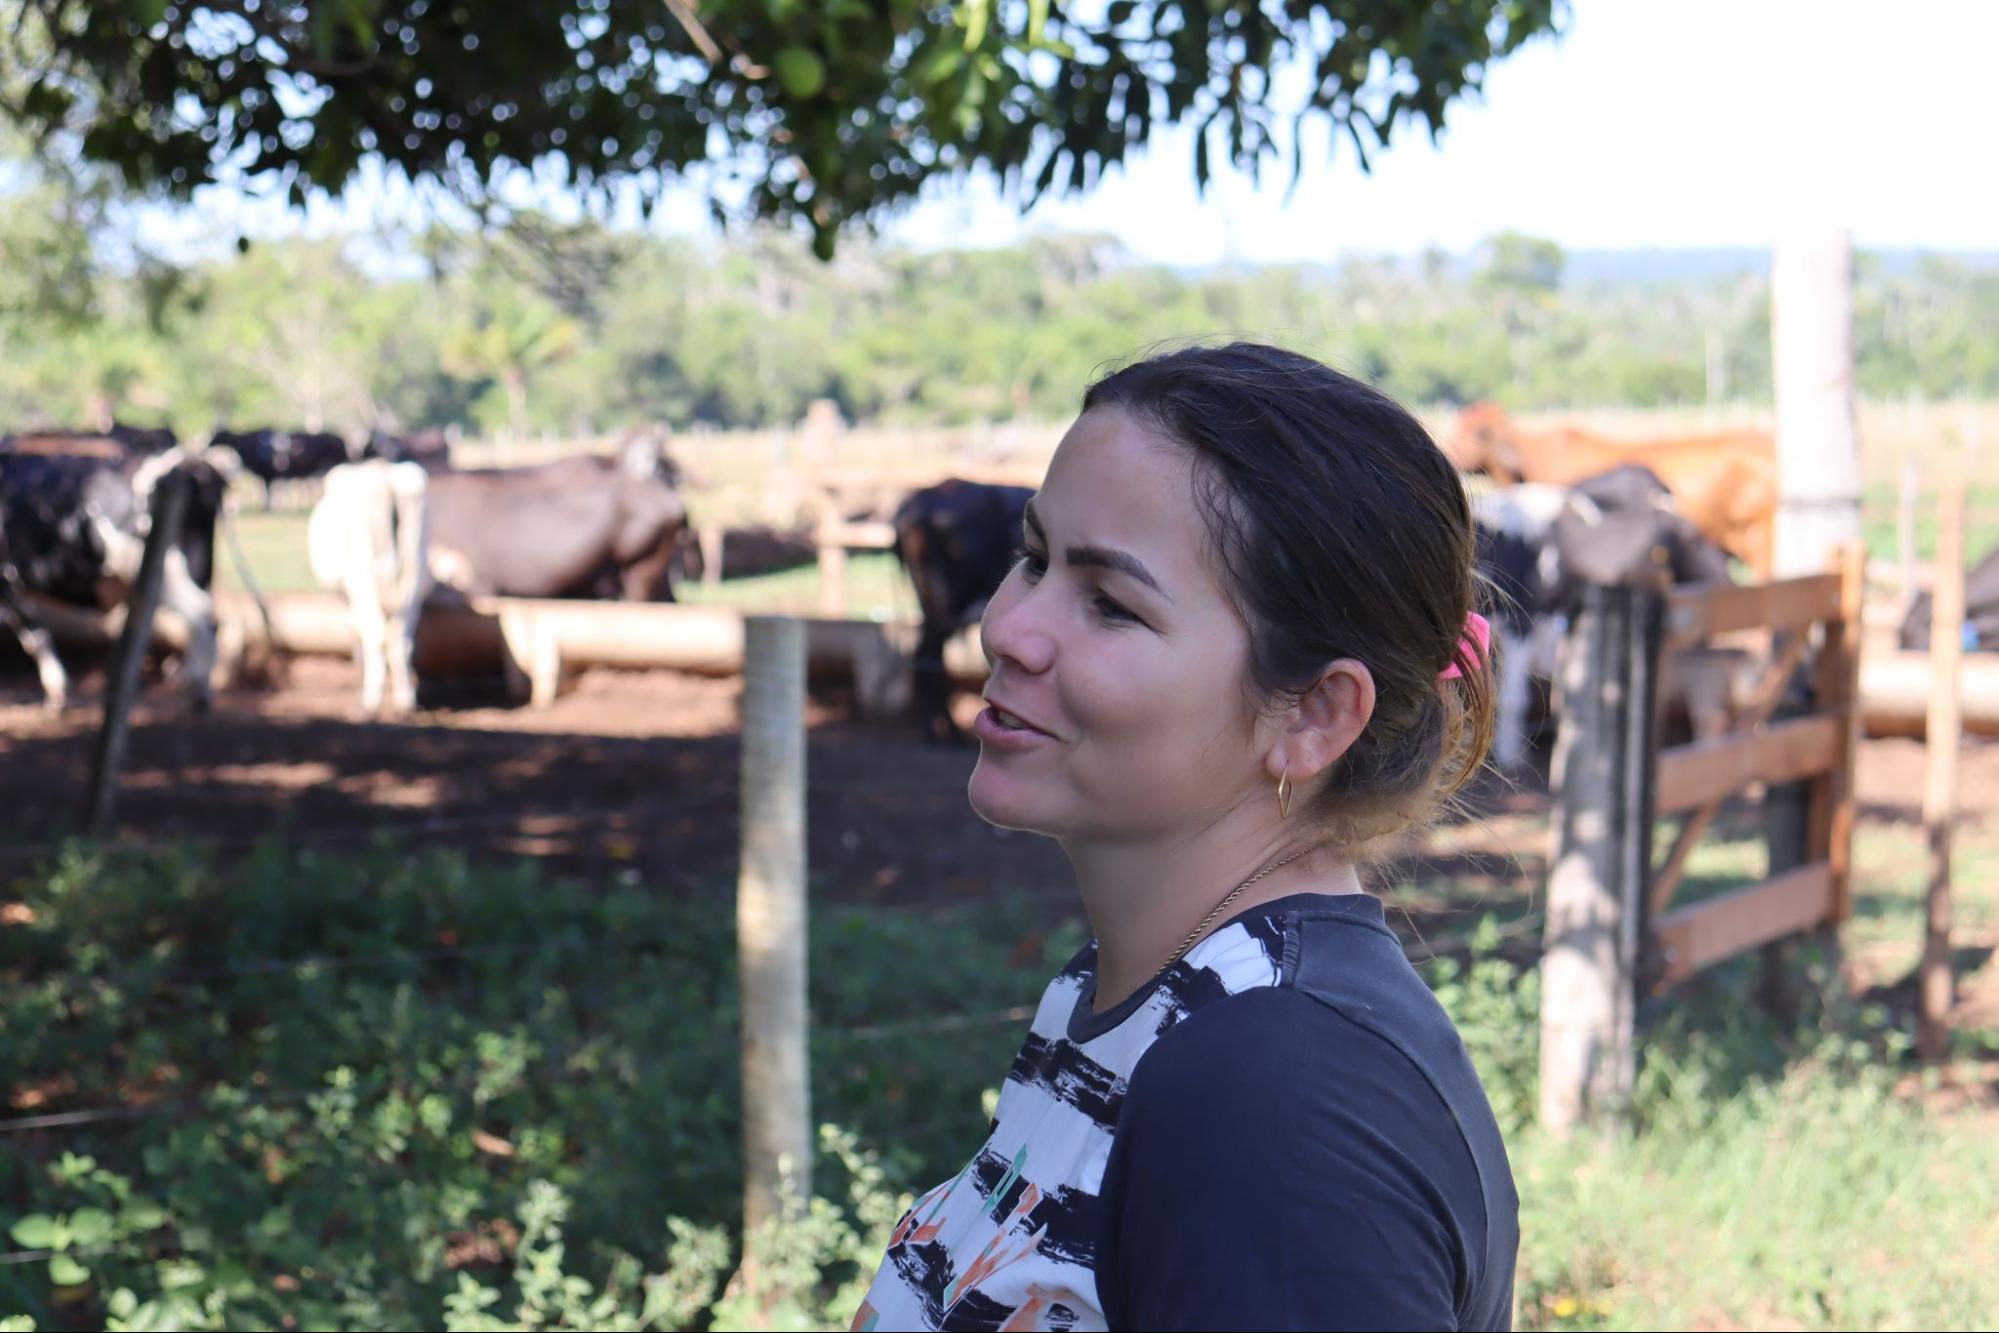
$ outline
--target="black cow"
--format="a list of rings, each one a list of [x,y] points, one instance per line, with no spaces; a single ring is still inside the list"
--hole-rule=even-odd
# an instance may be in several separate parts
[[[186,621],[190,639],[182,670],[199,702],[208,702],[215,651],[215,610],[208,586],[213,570],[213,533],[235,459],[224,450],[210,455],[174,448],[159,454],[129,453],[115,460],[93,445],[67,454],[0,449],[0,528],[5,530],[7,621],[35,657],[50,707],[62,706],[67,682],[45,634],[38,633],[21,595],[26,592],[84,607],[106,609],[122,600],[136,576],[150,525],[149,508],[155,487],[170,473],[185,476],[191,488],[179,539],[166,556],[161,604]]]
[[[427,486],[431,526],[431,567],[438,583],[468,595],[673,601],[672,572],[686,525],[686,509],[678,489],[679,471],[653,441],[632,444],[616,458],[578,457],[527,468],[439,472]]]
[[[1964,592],[1966,633],[1963,647],[1969,651],[1999,651],[1999,547],[1996,547],[1967,571]],[[1900,647],[1905,650],[1926,651],[1930,648],[1933,615],[1932,594],[1924,591],[1915,598],[1905,616],[1898,635]]]
[[[1568,488],[1529,484],[1502,488],[1479,498],[1476,505],[1479,568],[1495,593],[1499,701],[1494,757],[1501,768],[1515,767],[1525,758],[1527,708],[1532,678],[1552,678],[1558,644],[1584,584],[1667,586],[1730,581],[1728,557],[1675,508],[1664,485],[1645,468],[1626,465]]]
[[[915,711],[926,736],[934,743],[962,743],[963,738],[949,712],[949,688],[943,661],[944,645],[954,632],[979,618],[986,604],[1004,579],[1023,540],[1023,510],[1033,491],[1026,487],[994,485],[951,479],[909,495],[893,515],[896,554],[914,584],[922,624],[913,660]]]
[[[377,458],[392,462],[415,462],[430,474],[451,469],[451,447],[448,432],[438,428],[427,428],[408,435],[402,435],[379,429],[373,430],[361,453],[364,459]]]
[[[301,481],[323,476],[334,467],[351,460],[353,453],[345,439],[337,434],[321,432],[294,432],[264,428],[245,432],[217,430],[211,438],[211,444],[232,449],[242,461],[243,469],[263,482],[265,506],[270,507],[273,484],[280,482]]]

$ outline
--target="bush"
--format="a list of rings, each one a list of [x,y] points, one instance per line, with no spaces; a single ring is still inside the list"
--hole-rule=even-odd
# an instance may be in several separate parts
[[[739,1081],[732,914],[725,899],[674,902],[631,883],[596,892],[515,867],[475,867],[454,854],[381,847],[351,857],[289,851],[273,842],[228,868],[185,850],[72,852],[18,891],[28,923],[0,931],[0,1082],[19,1113],[86,1112],[82,1122],[15,1131],[0,1161],[0,1208],[21,1251],[48,1251],[47,1261],[0,1266],[0,1309],[28,1310],[46,1327],[97,1325],[420,1327],[497,1318],[530,1327],[596,1326],[625,1319],[684,1324],[702,1273],[731,1264],[740,1206]],[[812,942],[814,1117],[849,1131],[826,1139],[818,1166],[821,1189],[795,1240],[829,1269],[826,1291],[734,1292],[722,1308],[822,1309],[843,1282],[861,1231],[876,1246],[895,1192],[952,1175],[983,1132],[982,1094],[1002,1077],[1025,1023],[991,1018],[1029,1000],[1077,941],[1028,910],[997,906],[921,918],[842,909],[814,914]],[[965,1024],[926,1033],[924,1023],[961,1016]]]

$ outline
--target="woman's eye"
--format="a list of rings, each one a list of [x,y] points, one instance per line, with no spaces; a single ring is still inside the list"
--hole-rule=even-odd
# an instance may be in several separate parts
[[[1015,558],[1016,563],[1025,563],[1026,568],[1025,573],[1030,580],[1036,580],[1046,573],[1047,566],[1046,557],[1026,548],[1021,548],[1016,551]]]
[[[1138,623],[1138,617],[1110,597],[1100,594],[1095,598],[1095,603],[1100,613],[1107,620],[1132,623]]]

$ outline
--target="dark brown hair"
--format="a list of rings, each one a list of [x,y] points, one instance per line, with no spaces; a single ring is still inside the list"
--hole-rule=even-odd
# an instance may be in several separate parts
[[[1334,766],[1316,806],[1303,812],[1351,850],[1422,820],[1459,792],[1482,765],[1493,735],[1494,690],[1489,658],[1471,661],[1461,647],[1468,614],[1487,600],[1475,566],[1474,523],[1459,475],[1419,421],[1391,398],[1306,356],[1267,345],[1239,342],[1160,353],[1104,375],[1085,391],[1083,410],[1114,407],[1128,412],[1195,453],[1197,489],[1229,594],[1248,630],[1250,703],[1258,708],[1290,706],[1334,658],[1355,658],[1369,667],[1378,694],[1372,718],[1355,744]],[[1460,676],[1439,678],[1456,661]]]

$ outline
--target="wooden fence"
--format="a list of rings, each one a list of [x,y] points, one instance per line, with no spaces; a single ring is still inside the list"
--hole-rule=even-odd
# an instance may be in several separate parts
[[[1618,1117],[1631,1091],[1636,1003],[1725,959],[1846,918],[1851,909],[1852,775],[1859,723],[1858,690],[1864,556],[1854,547],[1830,573],[1757,585],[1657,592],[1630,588],[1590,588],[1573,631],[1560,682],[1561,713],[1552,786],[1556,798],[1543,965],[1540,1119],[1558,1134],[1586,1121]],[[1763,673],[1724,734],[1660,748],[1661,679],[1676,655],[1721,637],[1762,643]],[[1726,801],[1759,784],[1764,788],[1771,857],[1768,877],[1752,886],[1677,905],[1690,858]],[[1660,818],[1673,816],[1683,820],[1665,856],[1655,859],[1654,832]]]

